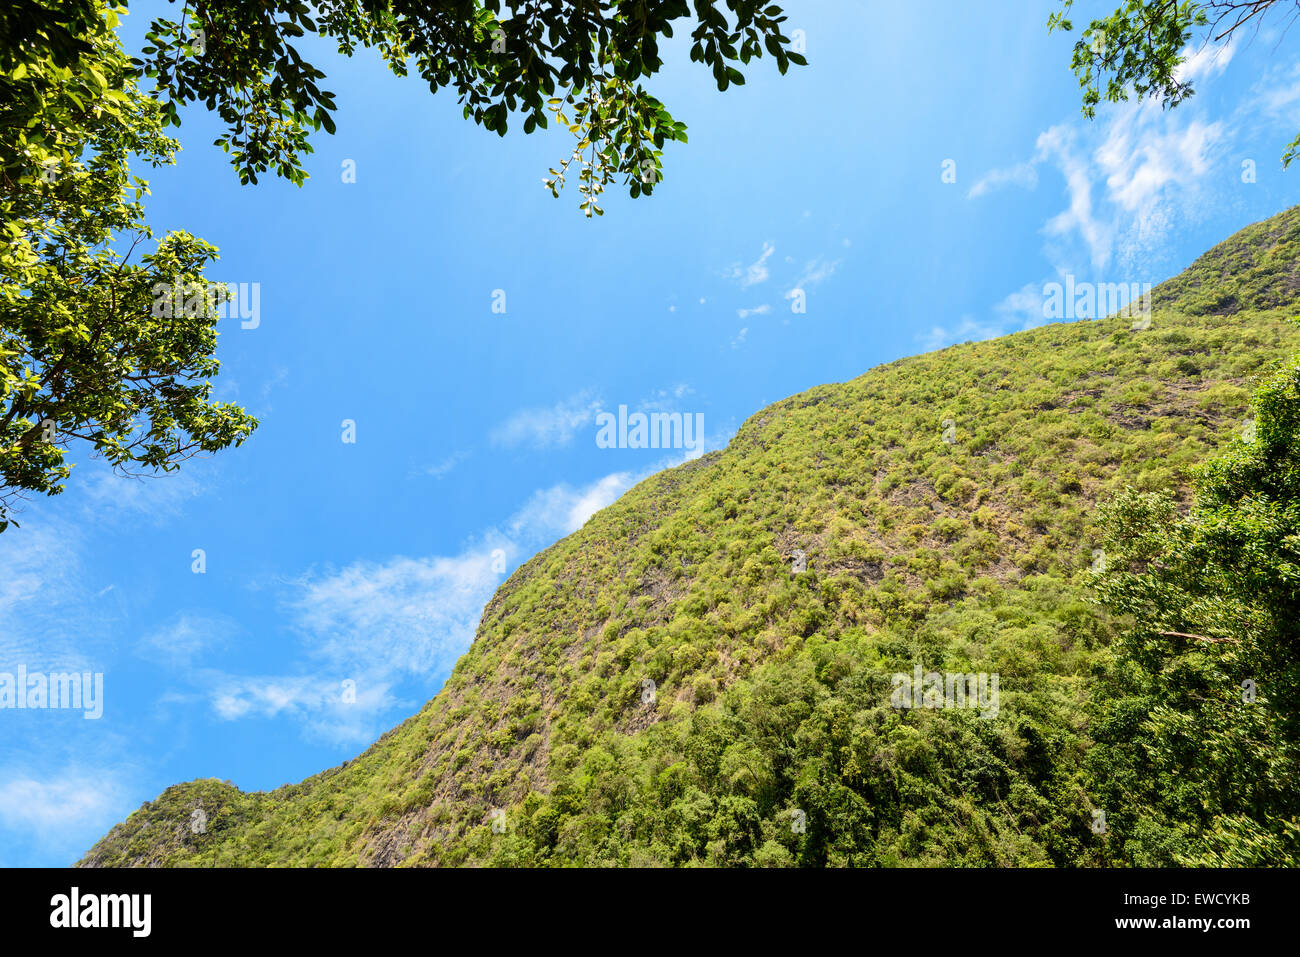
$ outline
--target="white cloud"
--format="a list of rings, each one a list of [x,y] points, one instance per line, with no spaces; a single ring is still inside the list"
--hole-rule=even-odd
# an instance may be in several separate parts
[[[992,170],[974,184],[968,193],[968,198],[975,198],[1006,186],[1014,186],[1029,190],[1036,189],[1038,182],[1038,173],[1033,163],[1025,162],[1004,168]]]
[[[1079,246],[1094,270],[1129,270],[1160,258],[1168,248],[1168,240],[1181,225],[1204,216],[1211,201],[1208,184],[1229,132],[1226,123],[1206,121],[1190,101],[1173,111],[1148,98],[1105,107],[1095,123],[1058,124],[1039,134],[1032,159],[987,173],[967,194],[975,198],[1010,184],[1033,190],[1040,182],[1044,166],[1054,169],[1063,179],[1067,205],[1044,224],[1048,255],[1059,273],[1079,272]],[[1233,45],[1188,50],[1179,74],[1184,80],[1206,82],[1221,73],[1233,58]],[[1132,277],[1133,281],[1149,281],[1148,277]]]
[[[168,624],[151,632],[136,644],[136,653],[144,658],[174,667],[191,665],[205,653],[226,646],[239,627],[231,620],[222,617],[181,613]]]
[[[82,524],[48,516],[42,502],[20,519],[23,524],[0,535],[0,670],[12,672],[21,664],[31,672],[105,672],[106,712],[113,710],[116,645],[112,628],[122,617],[118,594],[84,569],[85,531]],[[117,775],[123,773],[122,763],[114,761],[114,769],[81,767],[73,755],[92,754],[101,762],[120,750],[121,740],[114,720],[88,721],[75,710],[38,712],[0,712],[0,721],[5,727],[0,743],[0,865],[17,863],[8,856],[32,853],[39,862],[66,853],[69,863],[121,816],[125,791]]]
[[[818,284],[831,278],[837,268],[843,260],[827,260],[819,258],[808,262],[801,277],[796,284],[796,288],[805,288]]]
[[[571,532],[580,529],[594,515],[617,500],[632,484],[632,477],[627,473],[616,473],[607,476],[589,486],[579,494],[568,509],[567,518],[567,530]]]
[[[1300,62],[1274,65],[1252,85],[1250,102],[1238,114],[1253,112],[1260,114],[1270,127],[1283,124],[1285,136],[1278,145],[1277,152],[1280,156],[1282,144],[1288,143],[1295,134],[1297,125],[1296,118],[1300,103]],[[1270,128],[1268,135],[1275,135]]]
[[[526,444],[538,449],[567,445],[571,442],[576,432],[592,423],[601,405],[600,399],[585,391],[558,402],[553,407],[524,409],[515,413],[491,433],[490,440],[494,445],[512,447]]]
[[[637,408],[643,411],[657,411],[672,410],[676,408],[677,402],[686,396],[694,393],[694,389],[685,383],[679,383],[674,386],[655,390],[649,397],[641,401]]]
[[[137,475],[121,474],[106,464],[94,460],[78,465],[69,489],[86,518],[101,524],[107,519],[138,521],[143,519],[154,524],[161,524],[181,513],[186,502],[202,493],[203,487],[201,479],[205,471],[204,464],[200,459],[190,459],[181,471],[169,473],[144,472]]]
[[[435,464],[427,466],[422,470],[423,474],[439,479],[450,473],[456,466],[470,457],[470,453],[465,451],[458,451]]]
[[[253,716],[271,718],[287,715],[303,719],[315,737],[341,744],[365,740],[373,736],[372,722],[376,714],[394,705],[389,683],[369,681],[347,685],[345,680],[310,675],[294,677],[274,676],[224,677],[212,695],[212,708],[220,718],[231,721]],[[349,689],[354,693],[344,697]]]
[[[731,348],[736,349],[744,344],[748,331],[748,327],[742,327],[739,331],[735,338],[731,341]]]
[[[1237,49],[1235,36],[1226,43],[1214,44],[1207,42],[1194,51],[1182,50],[1183,60],[1175,71],[1174,78],[1178,83],[1194,83],[1221,74],[1230,63]]]
[[[283,385],[288,381],[289,371],[287,367],[283,366],[277,366],[271,378],[262,384],[259,393],[259,397],[263,402],[270,397],[271,393]],[[263,408],[269,411],[269,405]]]
[[[1258,99],[1262,108],[1274,115],[1292,112],[1300,97],[1300,64],[1296,64],[1290,71],[1289,75],[1277,76],[1276,72],[1268,81],[1261,81],[1258,87]]]
[[[1209,170],[1213,149],[1223,136],[1223,123],[1206,123],[1195,120],[1181,129],[1159,128],[1147,116],[1147,122],[1111,124],[1105,142],[1096,150],[1095,157],[1100,173],[1105,176],[1108,198],[1130,213],[1148,215],[1161,198],[1164,190],[1170,186],[1190,187]]]
[[[968,315],[964,315],[954,328],[934,326],[924,335],[919,337],[924,351],[940,349],[958,342],[979,341],[997,337],[1005,333],[1002,327],[999,323],[980,323]]]
[[[1064,126],[1055,126],[1038,137],[1036,162],[1054,161],[1065,179],[1069,203],[1067,209],[1057,214],[1045,224],[1044,231],[1048,236],[1061,237],[1077,233],[1087,245],[1094,266],[1105,266],[1110,262],[1114,232],[1094,214],[1093,189],[1093,172],[1087,160],[1076,148],[1074,131]]]
[[[744,308],[736,310],[739,318],[744,319],[752,315],[768,315],[771,311],[771,307],[768,303],[752,308]]]
[[[0,769],[0,825],[7,831],[23,835],[44,853],[66,853],[71,857],[78,854],[119,819],[127,796],[118,772],[106,768],[66,767],[46,777],[34,776],[30,768],[12,766]]]
[[[499,528],[489,528],[458,555],[356,562],[340,570],[309,574],[293,584],[284,606],[304,644],[304,657],[296,674],[243,676],[209,670],[191,671],[188,678],[203,688],[214,712],[224,720],[289,717],[301,722],[309,736],[342,745],[372,739],[382,728],[385,715],[400,702],[403,686],[422,701],[471,644],[483,609],[503,579],[509,564],[576,530],[648,473],[618,472],[579,487],[563,484],[538,491]]]
[[[982,196],[1008,184],[1034,189],[1048,168],[1062,177],[1066,206],[1043,223],[1044,251],[1058,278],[1071,274],[1086,282],[1154,283],[1159,278],[1149,273],[1168,252],[1174,231],[1207,215],[1216,199],[1209,186],[1232,131],[1226,122],[1210,122],[1189,103],[1170,111],[1149,98],[1106,107],[1095,123],[1056,124],[1040,134],[1030,161],[991,171],[970,190],[970,197]],[[964,315],[954,327],[936,326],[920,338],[926,348],[938,348],[958,341],[984,339],[1045,323],[1042,284],[1031,282],[994,305],[987,320]],[[1234,55],[1233,46],[1204,47],[1187,53],[1179,78],[1203,83],[1222,73]],[[1284,78],[1270,85],[1280,101],[1288,101],[1292,91]],[[1300,68],[1294,74],[1296,98],[1300,99]],[[1257,101],[1267,96],[1256,89]]]
[[[1004,320],[1004,329],[1008,327],[1023,330],[1042,324],[1046,321],[1045,314],[1043,283],[1028,283],[1019,290],[1010,294],[994,307],[995,313]]]
[[[785,293],[784,299],[792,299],[802,290],[815,286],[828,279],[829,280],[843,260],[829,260],[818,258],[808,262],[800,278],[792,288]]]
[[[601,509],[612,503],[639,479],[629,472],[618,472],[606,476],[586,486],[575,489],[565,483],[536,492],[526,505],[506,525],[513,537],[532,540],[569,534],[582,527],[591,516]]]
[[[0,558],[4,559],[5,574],[0,575],[0,623],[6,623],[9,617],[19,615],[22,604],[37,599],[44,592],[48,597],[53,590],[62,590],[73,573],[77,557],[71,543],[50,526],[27,527],[11,529],[0,538]]]
[[[0,657],[0,661],[21,662],[34,670],[101,670],[110,639],[107,626],[112,616],[104,610],[108,591],[100,582],[89,583],[83,566],[84,532],[78,525],[58,519],[50,520],[42,514],[20,518],[22,525],[0,534]]]
[[[66,827],[92,815],[109,811],[113,800],[106,785],[112,780],[111,775],[106,782],[102,770],[91,774],[72,770],[50,780],[37,780],[14,769],[0,781],[0,821],[10,828],[25,826],[38,830]]]
[[[733,264],[728,273],[728,278],[739,281],[743,289],[766,281],[769,277],[767,261],[773,254],[775,249],[773,244],[764,242],[760,258],[747,267],[742,267],[738,264]]]
[[[479,611],[502,576],[492,571],[491,550],[479,547],[452,557],[413,558],[397,557],[382,563],[359,562],[325,578],[301,582],[301,596],[292,603],[297,625],[316,636],[329,636],[320,647],[331,659],[371,670],[377,662],[419,675],[437,668],[448,643],[464,647],[476,624]]]
[[[325,574],[311,573],[294,583],[285,604],[293,626],[303,639],[305,656],[297,673],[278,675],[237,675],[208,669],[192,672],[189,679],[206,689],[214,712],[223,719],[294,717],[303,723],[309,736],[340,744],[369,740],[380,730],[383,714],[399,703],[396,691],[403,682],[414,679],[425,687],[417,693],[427,697],[428,682],[447,671],[471,643],[482,609],[503,578],[493,567],[497,557],[485,543],[451,557],[410,558],[401,555],[383,562],[362,561]]]
[[[1039,136],[1035,163],[1052,163],[1064,177],[1069,206],[1045,223],[1044,233],[1060,245],[1054,250],[1059,272],[1074,271],[1068,243],[1078,239],[1085,245],[1093,269],[1117,268],[1127,270],[1161,257],[1177,225],[1204,215],[1209,201],[1206,185],[1227,136],[1224,123],[1208,123],[1186,112],[1177,114],[1162,110],[1155,102],[1123,104],[1086,137],[1065,126],[1055,126]]]

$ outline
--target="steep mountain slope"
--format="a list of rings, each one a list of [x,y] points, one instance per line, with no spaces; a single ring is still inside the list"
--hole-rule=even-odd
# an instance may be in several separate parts
[[[246,793],[214,779],[176,785],[111,829],[81,865],[448,864],[1077,864],[1122,862],[1124,835],[1093,833],[1094,806],[1082,765],[1088,746],[1088,684],[1115,626],[1088,599],[1096,503],[1122,487],[1186,490],[1190,470],[1242,429],[1251,379],[1300,347],[1300,330],[1286,321],[1300,297],[1300,207],[1242,231],[1157,289],[1151,327],[1135,330],[1127,317],[1055,325],[890,363],[845,384],[818,387],[765,408],[744,424],[726,450],[652,477],[515,572],[488,604],[474,643],[435,699],[353,761],[273,792]],[[997,709],[894,707],[892,675],[916,669],[998,676]],[[207,814],[206,834],[188,827],[195,808]]]

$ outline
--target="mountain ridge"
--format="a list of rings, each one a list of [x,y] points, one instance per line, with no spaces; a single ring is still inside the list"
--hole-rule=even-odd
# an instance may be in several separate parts
[[[1088,748],[1088,685],[1115,627],[1087,598],[1096,504],[1122,487],[1187,490],[1195,467],[1236,433],[1247,410],[1247,383],[1300,346],[1300,332],[1287,321],[1300,294],[1300,206],[1239,231],[1153,290],[1152,327],[1135,331],[1127,317],[1059,323],[889,362],[844,383],[820,385],[765,407],[746,419],[726,448],[651,477],[516,570],[487,603],[473,643],[436,697],[355,759],[273,792],[246,792],[212,778],[174,786],[118,824],[85,855],[80,866],[284,864],[1099,864],[1125,862],[1122,844],[1094,834],[1082,758]],[[995,721],[959,710],[898,710],[879,678],[915,668],[1000,675],[1002,706]],[[198,809],[207,823],[197,834],[189,822]],[[793,571],[795,552],[805,553],[807,571]]]

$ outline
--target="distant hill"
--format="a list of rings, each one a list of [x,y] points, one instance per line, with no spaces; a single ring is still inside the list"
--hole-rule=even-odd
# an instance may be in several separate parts
[[[1300,206],[1237,233],[1155,290],[1151,326],[1135,330],[1130,317],[1063,323],[893,362],[844,384],[820,386],[762,409],[745,423],[725,450],[653,476],[516,571],[488,604],[474,642],[436,698],[353,761],[273,792],[246,793],[212,778],[173,786],[111,830],[81,861],[82,865],[1055,865],[1124,863],[1121,844],[1098,839],[1082,763],[1089,746],[1087,706],[1094,665],[1116,627],[1089,599],[1097,503],[1126,485],[1189,493],[1189,472],[1242,429],[1251,380],[1300,348],[1300,329],[1286,322],[1300,298]],[[896,674],[912,675],[921,671],[998,676],[996,718],[988,707],[898,708]],[[892,319],[863,308],[863,334]],[[205,834],[189,827],[196,807],[206,814]]]

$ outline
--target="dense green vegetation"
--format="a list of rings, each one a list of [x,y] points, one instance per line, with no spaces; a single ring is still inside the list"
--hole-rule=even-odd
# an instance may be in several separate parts
[[[437,697],[352,762],[273,792],[245,793],[213,779],[175,786],[116,826],[81,862],[88,865],[467,865],[1088,865],[1277,862],[1295,857],[1294,716],[1276,712],[1293,677],[1295,492],[1296,366],[1276,371],[1300,345],[1293,315],[1300,283],[1300,207],[1239,233],[1156,290],[1152,325],[1136,331],[1127,317],[1055,325],[890,363],[848,383],[816,388],[763,409],[744,424],[726,450],[652,477],[519,569],[488,604],[475,641]],[[974,708],[897,708],[891,674],[924,671],[998,675],[997,715]],[[1229,707],[1245,677],[1260,687],[1250,712]],[[1196,469],[1226,451],[1208,470],[1193,510]],[[187,826],[196,806],[207,814],[206,834]],[[1259,410],[1250,412],[1251,392],[1262,378]],[[1253,415],[1260,440],[1243,443]]]
[[[1097,690],[1099,720],[1092,730],[1097,743],[1089,757],[1091,776],[1123,815],[1124,854],[1142,863],[1166,861],[1203,865],[1300,864],[1300,717],[1292,701],[1300,670],[1296,646],[1300,572],[1300,358],[1293,359],[1261,386],[1256,396],[1257,421],[1250,422],[1237,443],[1203,469],[1193,510],[1182,516],[1168,496],[1130,492],[1107,504],[1104,523],[1113,560],[1100,585],[1106,605],[1130,617],[1133,623],[1115,646],[1115,664]]]
[[[218,321],[228,291],[204,275],[218,250],[184,231],[170,231],[155,243],[141,203],[149,184],[130,170],[132,161],[160,167],[174,162],[178,144],[163,133],[167,117],[157,102],[138,89],[133,69],[114,32],[116,13],[98,0],[61,15],[41,7],[0,16],[0,217],[0,533],[14,523],[14,505],[29,493],[58,494],[73,471],[71,450],[78,445],[122,470],[174,470],[190,456],[241,444],[258,422],[234,403],[212,401]],[[181,308],[161,308],[159,299],[183,304]],[[52,24],[66,15],[66,32]]]

